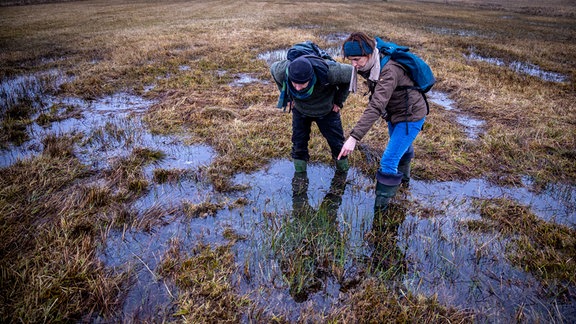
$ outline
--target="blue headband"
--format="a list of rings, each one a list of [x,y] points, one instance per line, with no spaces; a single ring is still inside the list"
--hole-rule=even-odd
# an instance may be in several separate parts
[[[354,56],[366,56],[372,54],[373,50],[365,41],[361,40],[362,41],[351,41],[345,42],[343,48],[345,57]]]

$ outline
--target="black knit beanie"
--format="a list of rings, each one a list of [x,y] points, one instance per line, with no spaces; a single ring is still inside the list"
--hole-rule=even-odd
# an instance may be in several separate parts
[[[313,78],[314,72],[312,65],[307,58],[301,56],[290,63],[288,67],[288,76],[291,81],[298,84],[303,84],[309,81]]]

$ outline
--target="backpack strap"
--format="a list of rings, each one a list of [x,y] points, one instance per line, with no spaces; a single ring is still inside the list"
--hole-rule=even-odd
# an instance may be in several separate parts
[[[429,107],[429,103],[428,103],[426,94],[419,89],[418,87],[414,86],[399,86],[395,89],[402,90],[417,90],[422,96],[425,102],[427,110],[427,115],[428,115],[430,110]]]
[[[428,115],[430,110],[429,108],[429,104],[427,100],[426,94],[418,87],[414,85],[412,86],[398,86],[397,85],[396,90],[415,90],[419,92],[422,96],[425,102],[427,110],[427,115]],[[403,65],[398,63],[398,67],[399,65],[404,71],[404,72],[408,74],[409,72]],[[413,79],[409,76],[413,83],[414,83]]]

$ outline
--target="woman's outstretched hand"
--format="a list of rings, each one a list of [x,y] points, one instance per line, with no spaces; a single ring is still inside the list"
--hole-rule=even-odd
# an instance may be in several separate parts
[[[356,143],[357,141],[355,138],[351,137],[350,136],[344,144],[339,155],[338,154],[338,159],[339,161],[341,157],[344,157],[351,153],[355,148]]]

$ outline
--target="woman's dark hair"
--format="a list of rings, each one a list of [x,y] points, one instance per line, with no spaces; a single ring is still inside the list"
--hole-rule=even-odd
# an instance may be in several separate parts
[[[353,32],[344,41],[341,49],[343,54],[344,52],[345,54],[344,45],[348,42],[356,42],[360,44],[364,43],[373,51],[375,47],[375,43],[374,39],[363,32]],[[363,56],[366,56],[370,54],[365,51],[363,47],[361,47]]]

